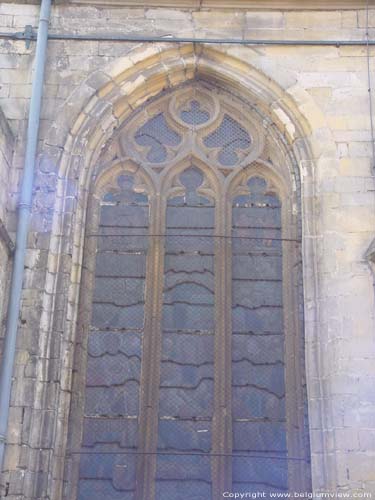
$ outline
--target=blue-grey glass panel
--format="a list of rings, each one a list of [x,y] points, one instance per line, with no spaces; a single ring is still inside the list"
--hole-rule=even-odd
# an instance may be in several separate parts
[[[236,281],[234,287],[232,300],[234,304],[242,305],[243,307],[254,308],[258,308],[264,306],[272,308],[282,308],[282,281],[271,281],[259,280],[249,281],[242,280],[244,281]]]
[[[278,332],[282,327],[282,311],[278,308],[273,308],[265,306],[262,306],[256,309],[250,309],[250,308],[236,303],[233,307],[232,317],[233,321],[233,330],[236,331],[241,332],[249,330],[254,331]]]
[[[161,453],[159,456],[159,461],[158,465],[157,478],[167,480],[179,479],[192,480],[197,479],[204,482],[210,477],[210,463],[209,456],[204,456],[197,454],[174,455],[165,453]]]
[[[249,180],[249,194],[239,196],[233,201],[232,222],[232,403],[233,429],[233,451],[244,456],[233,458],[233,486],[236,492],[242,486],[245,491],[265,491],[269,488],[283,491],[287,486],[287,461],[271,459],[275,453],[286,452],[284,339],[282,289],[282,258],[281,205],[276,196],[266,192],[266,182],[260,177]],[[262,453],[266,458],[250,458],[253,452]]]
[[[268,391],[269,393],[278,397],[283,397],[285,392],[284,375],[284,364],[279,362],[274,364],[263,364],[258,361],[253,361],[243,352],[243,358],[239,361],[233,361],[232,374],[232,381],[234,386],[241,387],[254,387]]]
[[[136,464],[133,455],[121,453],[101,453],[91,452],[81,456],[80,465],[80,480],[78,494],[78,500],[118,500],[120,499],[133,500],[135,491],[135,470]]]
[[[183,255],[168,252],[168,267],[165,271],[165,275],[169,276],[177,273],[181,276],[187,273],[196,276],[202,273],[213,276],[214,272],[213,267],[213,255],[203,255],[197,252],[196,253],[190,252],[187,260]],[[169,244],[174,243],[173,239],[169,238]]]
[[[211,465],[209,456],[193,455],[187,455],[166,454],[158,456],[156,479],[156,499],[191,500],[208,500],[212,498],[211,493]]]
[[[136,303],[143,303],[144,295],[144,279],[131,278],[101,277],[97,276],[95,282],[95,286],[93,298],[94,302],[111,303],[118,305],[127,306]]]
[[[158,446],[159,450],[164,451],[168,450],[181,451],[190,451],[206,453],[210,451],[211,447],[211,421],[181,420],[182,419],[171,420],[166,420],[160,419],[159,423]]]
[[[86,381],[82,446],[80,465],[79,500],[89,499],[120,499],[134,500],[136,457],[138,434],[139,392],[141,369],[142,342],[144,322],[144,299],[149,209],[146,196],[133,191],[133,178],[127,174],[118,178],[119,192],[106,194],[101,207],[100,222],[97,236],[97,248],[91,322],[89,331],[87,349]]]
[[[177,146],[182,140],[180,135],[170,128],[163,114],[160,113],[148,120],[136,133],[134,137],[135,141],[140,145],[148,148],[147,158],[149,162],[157,163],[164,162],[167,158],[167,150],[166,146]]]
[[[199,101],[195,100],[191,100],[187,109],[183,109],[180,114],[181,119],[186,123],[192,125],[199,125],[204,123],[208,121],[209,117],[209,113],[205,110],[201,109]]]
[[[237,418],[243,419],[248,418],[263,418],[271,420],[279,420],[285,418],[285,397],[281,397],[275,393],[261,387],[257,388],[252,385],[238,386],[233,385],[232,390],[232,397],[233,401],[232,406],[232,414]]]
[[[171,329],[184,330],[188,329],[195,330],[212,330],[214,326],[214,321],[211,312],[212,305],[209,302],[201,304],[197,303],[179,303],[175,301],[172,303],[166,303],[164,307],[164,318],[163,325],[165,329]]]
[[[130,415],[136,415],[138,411],[139,381],[131,380],[127,380],[120,386],[86,386],[86,393],[85,410],[87,415],[95,415],[116,416],[121,415],[125,416]]]
[[[257,483],[255,482],[249,483],[245,482],[232,482],[232,489],[240,494],[241,493],[246,494],[250,498],[254,498],[259,497],[259,492],[265,495],[262,497],[265,499],[275,498],[275,496],[271,496],[271,494],[274,495],[278,493],[285,493],[287,490],[287,488],[279,487],[273,487],[268,484],[262,483]],[[242,497],[246,499],[246,496]]]
[[[195,253],[202,257],[207,256],[211,261],[214,250],[214,242],[212,238],[208,238],[205,236],[206,230],[202,231],[203,235],[199,236],[197,230],[194,238],[190,235],[185,235],[183,231],[179,230],[180,235],[175,237],[169,236],[167,242],[168,242],[169,256],[169,263],[174,263],[177,267],[181,265],[181,259],[183,261],[182,265],[191,267],[195,261],[194,257]],[[188,265],[186,262],[185,253],[190,252],[191,261]],[[169,272],[173,272],[174,268],[169,268]],[[195,269],[196,273],[199,269]]]
[[[184,366],[189,364],[193,366],[202,366],[213,363],[213,359],[214,337],[212,333],[202,334],[195,332],[191,332],[187,333],[170,331],[164,331],[163,336],[162,364],[163,363],[173,360],[178,365]]]
[[[93,447],[99,445],[101,449],[107,449],[109,445],[116,445],[120,448],[136,449],[138,438],[138,423],[136,418],[127,418],[101,417],[96,416],[92,417],[85,417],[84,420],[82,444],[87,447]]]
[[[238,206],[234,205],[232,209],[233,218],[236,222],[234,226],[236,228],[245,227],[256,228],[260,228],[264,231],[268,229],[281,229],[281,223],[280,208],[279,206],[269,207],[243,206],[247,203],[240,204],[238,200],[242,197],[236,198]]]
[[[197,205],[193,206],[184,205],[180,206],[169,205],[169,210],[167,210],[167,220],[168,234],[173,234],[172,229],[188,229],[190,233],[195,235],[197,229],[208,229],[208,231],[212,230],[213,214],[212,206]],[[195,226],[192,226],[191,220],[194,220]],[[176,234],[181,234],[178,230]]]
[[[244,252],[242,253],[237,249],[235,254],[236,258],[233,264],[232,276],[233,280],[244,280],[249,281],[253,280],[260,281],[277,281],[281,282],[281,262],[280,255],[276,254],[270,254],[269,250],[265,253],[252,252],[244,241]]]
[[[97,480],[89,479],[81,479],[79,484],[78,499],[79,500],[134,500],[134,491],[128,491],[115,490],[110,480],[105,480],[101,479]]]
[[[211,372],[210,378],[203,378],[195,385],[190,384],[176,386],[160,385],[160,392],[159,415],[166,415],[178,418],[195,418],[198,416],[210,417],[212,413],[213,376]]]
[[[92,326],[99,329],[110,329],[117,328],[138,329],[143,327],[144,321],[144,304],[143,303],[126,306],[102,303],[94,303],[92,309]]]
[[[212,498],[211,493],[211,484],[208,484],[202,480],[195,479],[191,480],[177,480],[173,481],[163,480],[156,480],[156,499],[191,500],[208,500]]]
[[[206,147],[211,148],[220,148],[218,159],[221,164],[227,166],[235,165],[239,161],[238,152],[241,150],[245,150],[249,148],[251,144],[251,139],[248,133],[238,122],[228,115],[224,115],[223,119],[218,128],[205,137],[203,141]]]
[[[124,204],[119,205],[103,205],[101,211],[101,227],[143,228],[148,228],[148,215],[149,209],[147,205],[143,206],[139,206],[135,204],[130,205]]]
[[[270,455],[281,452],[287,452],[286,443],[285,422],[281,421],[268,422],[266,421],[239,421],[233,420],[233,448],[239,452],[266,452]]]
[[[233,363],[241,361],[245,358],[251,362],[256,363],[271,364],[284,363],[284,341],[282,332],[282,328],[277,334],[270,334],[265,331],[253,331],[250,329],[240,333],[236,331],[233,332],[232,353],[232,357]]]
[[[196,452],[197,456],[162,455],[157,457],[157,498],[180,498],[182,479],[185,498],[210,499],[210,458],[200,455],[211,450],[211,423],[213,408],[214,376],[214,243],[214,203],[196,192],[204,179],[199,169],[191,168],[181,174],[180,179],[186,190],[185,195],[170,199],[167,204],[165,250],[165,269],[163,295],[163,328],[160,387],[158,450],[165,452]]]
[[[110,252],[102,252],[97,254],[96,271],[97,276],[112,277],[117,277],[144,278],[146,268],[145,255],[141,254],[123,253],[124,254],[114,253]]]
[[[232,466],[233,476],[233,487],[234,491],[238,491],[236,487],[241,485],[246,488],[246,491],[283,491],[287,490],[287,462],[285,454],[277,454],[281,458],[276,458],[274,453],[269,457],[245,457],[242,455],[239,457],[234,457]]]
[[[142,335],[138,332],[127,331],[125,336],[115,331],[92,331],[89,336],[88,345],[88,354],[93,357],[99,357],[106,354],[113,356],[121,353],[130,358],[135,356],[140,362],[141,356],[141,347]]]
[[[139,382],[140,364],[140,360],[136,357],[128,357],[122,353],[113,356],[106,354],[98,358],[90,356],[88,358],[86,384],[87,387],[105,386],[106,387],[123,385],[130,381],[135,381]]]
[[[145,253],[147,250],[149,242],[149,238],[143,233],[147,232],[142,228],[121,228],[107,227],[105,228],[101,228],[100,233],[97,233],[97,246],[98,252],[114,252]]]

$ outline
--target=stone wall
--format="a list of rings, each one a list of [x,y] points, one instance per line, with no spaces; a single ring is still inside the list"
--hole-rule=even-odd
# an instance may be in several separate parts
[[[129,113],[151,97],[196,76],[245,95],[276,128],[301,171],[301,201],[303,209],[306,351],[313,480],[315,490],[375,492],[375,363],[373,278],[365,254],[373,239],[375,226],[375,201],[367,71],[367,50],[365,46],[254,46],[186,44],[57,40],[49,42],[34,198],[26,271],[6,460],[1,486],[9,498],[61,499],[64,450],[70,401],[72,356],[82,253],[82,226],[85,216],[85,203],[91,171],[105,144]],[[51,31],[61,33],[129,33],[134,34],[298,40],[338,40],[365,39],[367,17],[364,10],[305,11],[205,10],[78,6],[59,4],[52,7]],[[10,211],[15,211],[19,181],[22,170],[35,43],[27,49],[24,41],[1,40],[0,45],[0,105],[17,139],[10,180]],[[26,25],[38,26],[38,5],[0,4],[0,31],[22,31]],[[375,9],[369,15],[371,37],[375,37]],[[371,74],[375,70],[375,47],[369,49]],[[9,229],[14,232],[14,216],[9,217]]]
[[[8,194],[10,174],[14,144],[14,137],[10,129],[6,118],[0,108],[0,184],[2,188],[0,200],[0,342],[2,339],[4,330],[3,325],[7,301],[6,298],[8,287],[10,264],[10,257],[13,250],[13,242],[8,232],[7,227],[9,222],[8,211],[9,199]],[[0,353],[2,350],[2,344],[0,344]]]

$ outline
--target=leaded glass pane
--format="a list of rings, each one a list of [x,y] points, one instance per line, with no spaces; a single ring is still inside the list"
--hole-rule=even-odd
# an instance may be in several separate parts
[[[266,181],[256,176],[248,181],[249,194],[236,197],[233,202],[232,215],[232,393],[233,462],[233,490],[237,492],[282,491],[287,490],[287,465],[285,393],[284,338],[283,334],[281,208],[277,197],[266,192]]]
[[[210,498],[211,480],[210,455],[213,406],[214,316],[214,244],[212,236],[214,229],[214,204],[196,192],[203,179],[201,172],[192,166],[179,177],[185,188],[185,195],[173,198],[168,201],[166,217],[165,272],[163,299],[163,323],[159,415],[158,450],[164,454],[157,456],[156,498],[202,500]]]
[[[222,166],[233,166],[239,161],[238,152],[241,150],[247,150],[251,144],[251,139],[248,133],[238,122],[228,115],[226,114],[223,118],[221,123],[218,128],[208,135],[204,140],[205,146],[209,148],[219,148],[218,160]]]
[[[153,163],[161,163],[167,159],[167,146],[177,146],[181,141],[181,137],[178,133],[171,129],[167,122],[163,113],[159,113],[146,122],[136,133],[135,140],[138,145],[148,147],[147,160]]]
[[[144,321],[144,297],[149,216],[148,197],[133,191],[133,178],[127,174],[118,178],[119,190],[104,196],[100,211],[100,222],[98,230],[95,275],[91,320],[88,337],[85,400],[79,479],[78,500],[134,500],[135,484],[136,456],[138,441],[139,391]]]

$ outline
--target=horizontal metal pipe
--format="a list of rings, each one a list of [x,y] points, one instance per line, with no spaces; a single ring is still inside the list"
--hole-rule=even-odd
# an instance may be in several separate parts
[[[52,40],[100,41],[125,42],[159,42],[182,43],[222,44],[253,45],[288,46],[360,46],[375,45],[375,40],[300,40],[279,40],[257,39],[216,38],[175,37],[166,35],[161,37],[161,36],[134,35],[106,34],[99,35],[95,34],[69,34],[49,33],[48,38]],[[0,32],[0,38],[15,40],[29,40],[34,41],[37,37],[37,32],[33,32],[29,35],[22,32],[13,33]]]

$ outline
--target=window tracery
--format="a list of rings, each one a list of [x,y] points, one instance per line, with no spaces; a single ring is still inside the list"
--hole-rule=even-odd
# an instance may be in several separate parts
[[[225,173],[237,167],[243,166],[259,156],[263,147],[263,135],[258,126],[249,119],[236,103],[219,98],[214,92],[197,87],[178,92],[172,99],[167,98],[159,100],[156,106],[150,105],[147,113],[140,113],[131,120],[122,132],[121,141],[125,155],[152,168],[157,165],[159,171],[161,166],[167,167],[192,152],[203,161]]]
[[[82,326],[87,343],[85,404],[80,416],[82,445],[73,444],[78,489],[68,498],[89,499],[175,500],[219,498],[223,491],[284,490],[298,483],[302,468],[287,457],[300,454],[306,428],[298,427],[290,414],[303,412],[303,389],[298,385],[299,363],[287,361],[299,353],[298,329],[289,318],[298,304],[291,299],[290,284],[285,281],[285,269],[293,275],[298,252],[285,241],[293,241],[286,212],[288,201],[284,186],[273,169],[261,159],[265,143],[263,129],[237,101],[196,84],[150,103],[126,123],[118,138],[123,158],[98,176],[96,209],[98,222],[89,228],[96,242],[95,261],[92,266],[92,298],[88,297],[91,322]],[[290,438],[292,427],[299,436]]]

